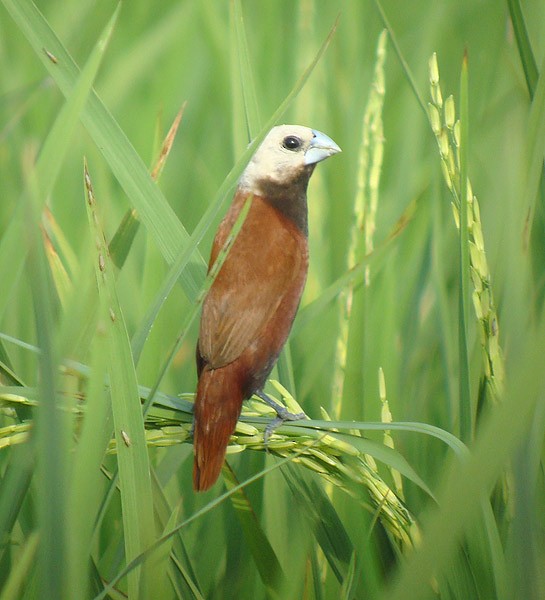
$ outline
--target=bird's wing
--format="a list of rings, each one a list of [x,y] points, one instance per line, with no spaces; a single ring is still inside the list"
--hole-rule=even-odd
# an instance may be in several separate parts
[[[259,333],[273,315],[286,294],[297,294],[297,304],[302,288],[301,269],[306,270],[306,239],[300,239],[278,214],[255,198],[241,230],[204,301],[199,338],[199,352],[208,365],[218,369],[238,358],[245,349],[258,338]],[[211,261],[215,258],[225,239],[225,230],[233,219],[227,218],[219,230],[214,243]]]

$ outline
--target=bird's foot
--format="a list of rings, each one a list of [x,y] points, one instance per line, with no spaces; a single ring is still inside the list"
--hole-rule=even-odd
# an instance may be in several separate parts
[[[276,411],[277,417],[270,422],[267,426],[264,433],[264,442],[266,446],[269,439],[273,432],[286,421],[294,421],[308,418],[304,412],[298,413],[292,413],[285,407],[279,404],[262,391],[258,391],[254,393],[268,405]]]

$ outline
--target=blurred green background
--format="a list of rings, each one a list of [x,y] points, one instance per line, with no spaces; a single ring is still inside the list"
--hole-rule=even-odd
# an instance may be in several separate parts
[[[3,0],[0,10],[0,415],[0,598],[202,598],[541,598],[545,597],[543,519],[543,320],[542,316],[545,95],[542,62],[545,50],[545,3],[537,0],[439,2],[268,0],[262,2],[134,1],[122,4],[108,42],[97,44],[117,6],[114,2],[37,2],[38,13],[29,0]],[[145,433],[136,404],[136,383],[171,396],[194,392],[197,320],[192,323],[169,365],[169,354],[194,308],[214,232],[232,194],[234,177],[243,169],[245,149],[293,90],[339,19],[328,46],[278,122],[305,124],[331,135],[344,152],[317,168],[309,187],[311,261],[308,282],[287,352],[276,374],[322,431],[328,427],[321,406],[336,420],[363,423],[383,421],[378,369],[383,369],[392,420],[404,424],[392,432],[398,467],[402,457],[433,492],[434,500],[409,478],[400,491],[390,470],[379,464],[378,471],[416,521],[409,549],[394,539],[364,483],[351,494],[299,466],[278,468],[244,488],[246,495],[216,499],[225,489],[221,483],[205,496],[195,496],[190,485],[192,454],[190,443],[148,449],[152,422]],[[485,333],[472,302],[476,256],[456,227],[438,148],[427,114],[430,91],[429,58],[437,53],[443,97],[453,94],[458,116],[467,101],[467,144],[460,160],[478,200],[496,320]],[[188,247],[188,234],[201,227],[205,233],[181,278],[159,310],[135,366],[129,350],[169,273],[170,264]],[[121,228],[121,248],[128,253],[120,270],[108,261],[99,297],[94,269],[101,226],[109,243],[130,208],[142,218],[134,239]],[[374,84],[377,40],[387,25],[383,107],[374,104],[380,128],[365,147],[364,121]],[[258,452],[232,454],[233,485],[279,460]],[[497,397],[490,399],[483,334],[501,346],[497,356],[507,373]],[[182,121],[156,189],[146,173],[155,163],[168,128],[185,102]],[[373,184],[362,158],[382,154],[376,216],[358,206],[364,181],[367,195]],[[189,522],[106,593],[104,587],[165,532],[190,518]],[[135,427],[134,440],[119,455],[121,484],[116,480],[117,454],[104,455],[113,431],[122,447],[120,421]],[[87,215],[83,169],[85,156],[92,181],[99,227]],[[449,434],[463,439],[471,451],[457,456],[445,444]],[[118,396],[102,389],[107,370],[120,374]],[[467,327],[460,332],[460,283],[465,282]],[[372,219],[374,252],[365,251],[362,227]],[[461,93],[462,58],[468,52],[468,94]],[[469,272],[460,267],[460,249],[465,247],[472,262]],[[382,446],[384,425],[364,434]],[[17,436],[29,422],[36,423],[28,442]],[[84,72],[77,85],[68,54]],[[92,86],[106,109],[86,99]],[[438,427],[434,433],[420,431],[412,422]],[[108,326],[108,311],[115,305],[117,320]],[[469,415],[470,434],[464,434],[463,415]],[[460,358],[460,346],[467,348],[467,365]]]

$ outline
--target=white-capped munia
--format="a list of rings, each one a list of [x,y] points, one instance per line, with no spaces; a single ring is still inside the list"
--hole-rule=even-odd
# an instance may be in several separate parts
[[[264,394],[262,389],[289,335],[305,284],[308,266],[307,185],[317,163],[341,151],[338,145],[325,134],[307,127],[296,125],[282,125],[273,128],[264,139],[242,174],[231,206],[219,227],[214,240],[209,265],[213,265],[247,199],[251,196],[251,204],[244,222],[203,303],[197,352],[198,383],[194,411],[194,458],[193,483],[196,490],[206,490],[217,480],[224,461],[226,449],[239,417],[243,401],[256,394],[275,407],[281,419],[293,419],[302,417],[283,410]]]

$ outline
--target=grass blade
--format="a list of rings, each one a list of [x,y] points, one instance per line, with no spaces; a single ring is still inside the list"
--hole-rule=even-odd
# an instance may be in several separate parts
[[[101,62],[109,42],[122,5],[118,5],[97,42],[84,68],[81,72],[67,101],[57,118],[42,148],[36,167],[36,176],[43,187],[43,198],[48,198],[59,173],[65,156],[70,146],[71,138],[90,93]],[[71,274],[75,273],[75,260],[73,252],[49,210],[46,209],[43,216],[44,230],[44,241],[47,255],[53,277],[60,300],[63,304],[70,288]]]
[[[119,269],[123,267],[139,228],[140,223],[137,212],[134,208],[127,210],[109,245],[109,249],[112,260]],[[161,147],[159,156],[151,172],[151,176],[154,181],[158,181],[170,152],[187,103],[184,103],[178,113]]]
[[[536,140],[540,140],[543,135],[542,117],[538,108],[543,101],[543,96],[537,102],[533,102],[537,87],[540,79],[536,61],[529,38],[522,9],[519,0],[507,0],[510,15],[529,94],[532,104],[532,109],[530,118],[533,122],[528,126],[529,136],[529,161],[531,165],[528,189],[530,194],[535,193],[538,200],[530,205],[530,212],[528,216],[528,222],[525,226],[525,237],[531,236],[532,257],[535,277],[538,282],[538,289],[537,298],[542,305],[545,292],[545,278],[542,271],[542,257],[545,250],[542,233],[545,222],[545,167],[534,163],[536,159],[540,163],[540,155],[539,150],[536,146]],[[538,169],[539,171],[539,183],[536,182]],[[544,157],[541,153],[541,162]],[[524,243],[528,244],[527,238]]]
[[[70,417],[65,409],[65,405],[58,391],[58,349],[56,331],[57,300],[43,247],[39,223],[41,197],[34,171],[30,169],[28,176],[29,199],[27,203],[27,238],[29,246],[28,265],[32,273],[31,284],[37,343],[40,350],[38,359],[39,379],[38,389],[40,404],[36,411],[34,440],[37,463],[37,485],[40,493],[37,499],[37,508],[40,533],[40,545],[38,553],[38,577],[39,587],[44,598],[66,598],[66,572],[58,565],[64,565],[67,557],[67,532],[65,519],[70,430]]]
[[[520,58],[523,68],[530,97],[533,98],[538,76],[537,65],[531,45],[523,14],[521,5],[519,0],[507,0],[507,2],[519,53]]]
[[[527,147],[528,167],[526,190],[524,196],[527,200],[527,212],[522,216],[526,219],[524,234],[525,249],[528,247],[528,239],[536,212],[536,203],[539,197],[540,183],[543,177],[543,162],[545,154],[545,75],[545,60],[544,60],[534,93],[528,123]]]
[[[113,263],[120,270],[123,266],[128,256],[129,252],[140,226],[140,222],[137,216],[137,211],[134,209],[129,209],[125,214],[109,245],[109,249]]]
[[[353,552],[353,545],[333,505],[322,489],[315,482],[302,477],[289,466],[283,471],[294,498],[302,506],[302,514],[306,515],[318,542],[336,577],[341,584],[346,577]]]
[[[457,550],[459,540],[465,529],[472,527],[482,508],[482,501],[488,495],[523,438],[531,422],[536,403],[542,399],[543,382],[531,376],[540,362],[544,341],[541,333],[525,336],[523,350],[517,358],[508,378],[509,386],[504,402],[497,405],[494,411],[489,412],[479,428],[472,453],[463,461],[449,464],[437,495],[439,509],[430,509],[423,520],[426,534],[418,548],[408,557],[392,585],[387,587],[380,599],[400,600],[417,597],[423,599],[436,597],[430,585],[430,573],[439,573],[448,566],[448,562]]]
[[[250,501],[243,488],[238,488],[231,497],[231,501],[241,524],[245,540],[249,547],[262,580],[269,589],[279,592],[286,586],[285,576],[277,557],[266,535],[261,526]],[[228,490],[232,490],[239,485],[233,472],[226,462],[222,474]]]
[[[145,165],[130,143],[127,137],[97,95],[93,91],[82,114],[82,121],[104,156],[109,165],[167,262],[172,263],[180,249],[187,241],[189,237],[185,229],[151,177]],[[28,0],[2,0],[6,8],[32,46],[36,54],[42,61],[64,95],[69,97],[80,71],[58,38],[36,6]],[[205,264],[196,249],[190,257],[187,267],[181,276],[184,289],[190,298],[194,298],[198,292],[204,274]],[[43,47],[56,57],[57,62],[53,63],[43,52]]]
[[[407,79],[416,98],[424,112],[427,114],[426,104],[408,64],[402,52],[393,28],[392,28],[380,1],[380,0],[375,0],[375,5],[379,13],[384,26],[387,30],[396,54]]]
[[[74,454],[73,474],[71,481],[67,519],[70,535],[69,539],[70,551],[68,563],[69,589],[69,596],[73,598],[89,593],[89,567],[92,554],[92,544],[103,492],[101,467],[108,444],[113,434],[112,405],[104,384],[108,366],[108,346],[107,341],[102,333],[107,327],[103,319],[108,310],[103,297],[101,298],[100,319],[96,326],[91,359],[91,377],[87,388],[85,413]]]
[[[250,63],[250,51],[248,46],[240,0],[231,0],[231,17],[232,39],[231,45],[232,81],[234,99],[233,107],[236,112],[236,107],[243,107],[244,118],[246,133],[246,142],[234,145],[238,149],[242,149],[256,136],[261,128],[261,121],[252,71]],[[242,118],[235,114],[234,123],[241,122]],[[242,102],[237,100],[239,88],[242,96]]]
[[[24,444],[14,449],[2,478],[2,483],[0,491],[0,538],[1,542],[0,553],[0,564],[6,564],[6,554],[9,546],[8,541],[14,526],[20,514],[23,502],[27,494],[35,468],[34,447],[30,444]],[[0,590],[8,574],[4,573],[0,578]]]
[[[125,558],[128,563],[152,544],[155,536],[154,528],[152,494],[149,465],[142,414],[135,371],[128,337],[120,304],[117,295],[113,265],[109,257],[107,245],[96,210],[96,202],[89,174],[85,164],[85,182],[89,225],[98,244],[95,262],[99,293],[104,300],[105,312],[102,316],[103,322],[107,324],[108,365],[114,426],[118,450],[118,461],[125,545]],[[156,575],[148,562],[128,575],[129,596],[135,598],[148,598],[151,592]]]
[[[35,531],[26,541],[21,557],[10,573],[8,580],[0,595],[0,600],[18,600],[23,597],[22,591],[25,587],[25,585],[31,578],[32,569],[35,563],[39,545],[39,534]]]
[[[62,158],[67,152],[70,146],[71,135],[78,121],[92,89],[93,84],[119,14],[121,5],[119,3],[93,50],[84,68],[74,80],[74,84],[66,95],[68,101],[63,108],[45,141],[36,166],[37,172],[37,177],[40,182],[44,198],[49,196],[63,162]],[[38,19],[29,20],[28,25],[34,27],[38,26]],[[50,69],[55,73],[58,69],[59,63],[52,63]]]

